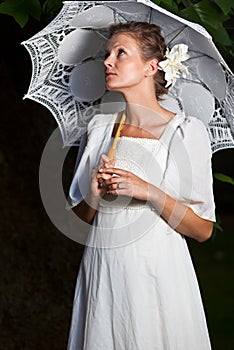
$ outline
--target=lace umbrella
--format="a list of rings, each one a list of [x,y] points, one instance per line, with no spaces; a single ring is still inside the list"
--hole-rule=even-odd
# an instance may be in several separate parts
[[[169,109],[176,111],[183,110],[186,114],[197,116],[206,124],[210,139],[213,152],[226,148],[234,147],[234,120],[233,116],[234,102],[233,92],[234,88],[234,81],[232,73],[213,43],[212,39],[205,29],[199,25],[185,20],[159,7],[149,0],[134,1],[66,1],[61,11],[53,21],[41,31],[23,43],[31,56],[33,69],[31,81],[26,97],[45,105],[51,111],[59,126],[62,136],[64,145],[73,145],[83,133],[89,120],[95,114],[100,112],[109,113],[109,108],[105,108],[105,102],[124,101],[120,95],[105,91],[105,84],[103,58],[108,26],[113,23],[124,22],[132,20],[153,23],[161,26],[166,41],[169,47],[183,43],[188,46],[190,58],[186,63],[189,73],[187,77],[178,79],[175,85],[171,87],[162,104]]]

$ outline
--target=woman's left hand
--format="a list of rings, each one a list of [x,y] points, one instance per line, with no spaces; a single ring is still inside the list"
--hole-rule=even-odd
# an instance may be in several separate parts
[[[105,185],[107,190],[107,194],[116,195],[121,195],[130,197],[135,198],[141,200],[147,200],[148,197],[149,185],[148,183],[132,173],[128,171],[122,169],[116,168],[104,168],[100,170],[100,174],[108,174],[113,176],[105,181]]]
[[[102,174],[108,174],[112,176],[111,178],[105,180],[106,189],[108,194],[128,196],[134,198],[145,201],[149,200],[161,217],[180,233],[184,235],[195,239],[201,242],[209,238],[212,233],[213,223],[210,221],[202,218],[195,214],[193,210],[177,200],[173,198],[154,185],[148,183],[132,173],[118,168],[101,168],[98,177]]]

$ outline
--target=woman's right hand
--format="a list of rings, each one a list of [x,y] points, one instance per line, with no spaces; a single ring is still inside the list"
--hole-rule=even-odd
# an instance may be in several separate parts
[[[107,168],[113,168],[115,164],[115,159],[109,159],[107,155],[103,154],[102,154],[100,158],[99,164],[93,168],[91,179],[91,195],[95,197],[103,197],[106,193],[107,188],[106,188],[105,184],[105,180],[107,180],[112,177],[112,175],[99,173],[99,171],[102,167],[102,169]]]

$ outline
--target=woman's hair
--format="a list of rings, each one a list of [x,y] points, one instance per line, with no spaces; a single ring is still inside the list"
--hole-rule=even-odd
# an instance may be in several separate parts
[[[126,34],[132,36],[136,40],[140,50],[141,56],[143,60],[147,61],[156,58],[159,62],[163,60],[166,52],[166,46],[165,41],[161,33],[161,28],[154,24],[149,24],[145,22],[141,22],[129,21],[131,22],[122,23],[111,25],[109,30],[110,38],[114,35],[119,34]],[[159,70],[155,75],[155,83],[156,97],[160,99],[160,96],[168,92],[168,88],[165,87],[166,83],[164,76],[165,74],[163,71]]]

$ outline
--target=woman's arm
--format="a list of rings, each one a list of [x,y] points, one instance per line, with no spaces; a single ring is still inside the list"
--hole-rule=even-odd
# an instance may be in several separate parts
[[[90,224],[92,221],[96,213],[99,201],[99,198],[96,198],[94,197],[90,194],[84,199],[76,206],[72,208],[72,209],[77,216],[82,220],[85,222]]]
[[[167,221],[170,226],[178,232],[184,235],[195,239],[200,242],[207,240],[212,234],[213,223],[211,221],[203,219],[193,212],[193,210],[173,198],[155,186],[146,182],[130,172],[121,169],[113,168],[102,169],[101,174],[115,174],[119,177],[112,177],[104,182],[108,189],[107,193],[117,195],[123,195],[146,201],[150,201],[155,209],[165,221]]]
[[[106,190],[105,189],[98,181],[97,176],[98,167],[94,167],[92,171],[90,186],[90,193],[76,206],[72,208],[75,213],[79,218],[87,223],[91,223],[96,213],[100,199],[104,195]]]
[[[210,238],[212,234],[213,226],[213,222],[204,219],[195,214],[193,210],[185,205],[177,201],[158,188],[152,185],[149,185],[149,194],[148,199],[160,214],[168,223],[172,227],[178,232],[184,235],[192,238],[200,242],[202,242]]]
[[[104,182],[105,179],[109,179],[110,175],[103,174],[102,178],[103,181],[100,183],[97,177],[98,172],[100,167],[104,169],[109,167],[113,167],[115,162],[114,160],[110,160],[105,154],[101,155],[99,165],[93,168],[91,177],[90,186],[90,193],[76,206],[72,208],[76,215],[81,219],[87,223],[91,223],[97,211],[98,206],[100,200],[106,192],[106,188]]]

